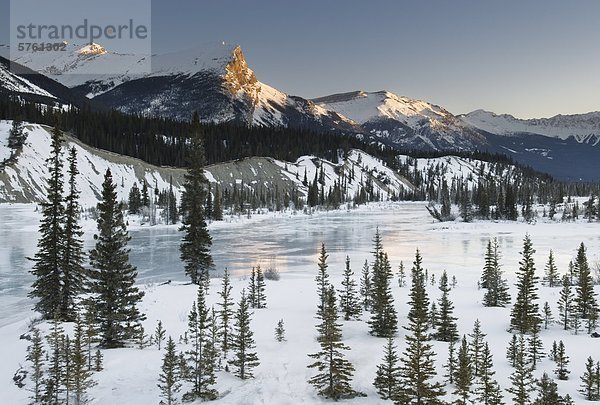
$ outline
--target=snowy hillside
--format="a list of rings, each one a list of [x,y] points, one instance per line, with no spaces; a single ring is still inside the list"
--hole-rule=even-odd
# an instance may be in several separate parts
[[[307,188],[303,183],[305,172],[308,180],[312,181],[317,171],[323,169],[325,190],[341,182],[342,177],[354,172],[354,177],[346,179],[348,198],[352,198],[367,182],[372,183],[375,192],[380,194],[383,200],[400,194],[401,190],[409,191],[414,188],[406,179],[389,169],[380,161],[361,151],[352,150],[345,159],[336,164],[313,156],[300,157],[296,162],[285,162],[266,157],[255,157],[208,166],[206,170],[209,181],[220,184],[224,190],[242,186],[256,190],[260,188],[288,192],[293,189],[297,189],[302,197],[306,196]],[[78,165],[80,173],[77,184],[81,191],[82,205],[88,207],[96,205],[106,168],[110,168],[117,185],[118,198],[127,200],[129,191],[134,183],[140,184],[145,180],[150,187],[157,187],[161,190],[167,189],[171,178],[178,199],[185,170],[152,166],[136,159],[89,147],[68,136],[63,148],[75,147],[78,153]],[[27,139],[22,149],[14,152],[17,160],[0,169],[0,202],[34,202],[42,200],[45,194],[46,160],[50,153],[50,128],[34,124],[26,124]],[[0,120],[0,156],[2,161],[12,155],[5,142],[12,123]]]
[[[464,122],[472,126],[490,133],[498,135],[510,135],[520,133],[524,133],[535,134],[563,139],[571,137],[575,138],[579,143],[589,143],[596,146],[600,141],[600,112],[592,112],[584,114],[568,115],[558,115],[550,118],[530,119],[519,119],[507,114],[497,114],[482,110],[477,110],[460,117]]]
[[[10,71],[7,63],[0,63],[0,89],[9,92],[25,93],[47,97],[55,99],[53,95],[47,91],[37,86],[26,79],[18,76]]]

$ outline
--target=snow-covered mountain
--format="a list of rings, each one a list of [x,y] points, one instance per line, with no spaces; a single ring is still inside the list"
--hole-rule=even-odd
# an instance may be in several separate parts
[[[443,108],[423,101],[397,95],[387,91],[370,92],[357,91],[348,93],[336,94],[318,98],[312,100],[322,107],[337,112],[359,124],[364,130],[386,143],[405,148],[432,150],[468,150],[486,143],[485,139],[479,132],[466,125],[459,119]]]
[[[255,157],[212,165],[206,168],[206,175],[210,182],[220,184],[222,188],[231,190],[236,186],[265,191],[278,189],[282,194],[296,190],[305,198],[309,189],[303,184],[304,174],[311,182],[317,172],[323,172],[324,190],[342,182],[342,176],[346,176],[344,182],[347,186],[347,196],[351,198],[368,183],[384,200],[413,190],[414,186],[406,179],[386,166],[378,159],[358,150],[351,150],[346,157],[338,162],[332,162],[313,156],[303,156],[294,162],[286,162],[266,157]],[[181,169],[154,166],[137,159],[108,152],[90,147],[69,136],[65,136],[66,141],[63,145],[64,153],[68,148],[75,147],[78,153],[78,187],[81,192],[82,205],[89,207],[95,206],[100,196],[101,186],[106,169],[110,168],[117,186],[118,198],[127,200],[129,191],[135,182],[140,184],[145,180],[150,187],[157,187],[161,190],[168,189],[171,178],[176,196],[180,195],[185,170]],[[36,202],[44,200],[47,170],[45,161],[50,154],[51,128],[35,124],[25,124],[27,139],[20,150],[9,150],[6,140],[12,121],[0,121],[0,202]]]
[[[566,115],[557,115],[551,118],[529,119],[519,119],[507,114],[497,114],[483,110],[477,110],[459,117],[466,123],[476,128],[493,134],[509,136],[517,134],[534,134],[563,139],[573,138],[580,143],[586,143],[596,146],[600,141],[600,112],[592,112],[584,114]]]

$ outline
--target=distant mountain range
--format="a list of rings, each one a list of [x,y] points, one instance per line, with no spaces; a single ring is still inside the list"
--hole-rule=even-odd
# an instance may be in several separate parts
[[[69,45],[66,52],[50,53],[32,53],[15,61],[67,86],[79,97],[84,96],[96,103],[128,113],[138,113],[186,120],[197,110],[205,122],[234,121],[249,125],[301,127],[323,132],[336,131],[397,148],[433,151],[465,151],[480,150],[508,154],[518,161],[562,179],[589,181],[600,179],[600,112],[576,115],[560,115],[550,118],[526,120],[479,110],[463,115],[454,115],[440,106],[383,91],[372,92],[356,91],[317,98],[312,100],[287,94],[259,81],[248,65],[239,46],[210,43],[187,51],[158,55],[132,55],[112,52],[97,44],[83,46]],[[19,92],[66,99],[48,90],[48,84],[32,83],[37,89],[20,82]],[[0,69],[0,91],[14,88],[16,79]],[[139,65],[147,62],[148,57],[151,61],[151,72],[139,73]]]

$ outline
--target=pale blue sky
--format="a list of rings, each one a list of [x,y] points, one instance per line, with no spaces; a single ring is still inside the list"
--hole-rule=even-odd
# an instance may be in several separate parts
[[[442,106],[457,114],[480,108],[525,118],[600,110],[600,1],[524,0],[516,1],[446,0],[442,1],[264,0],[154,0],[153,5],[153,52],[163,52],[191,47],[198,41],[217,40],[240,44],[250,65],[260,80],[291,94],[310,97],[360,89],[370,91],[386,89],[398,94],[426,100]],[[0,42],[8,42],[8,0],[0,0]]]

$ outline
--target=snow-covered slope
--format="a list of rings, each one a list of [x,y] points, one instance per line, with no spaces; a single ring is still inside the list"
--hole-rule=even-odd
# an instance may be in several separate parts
[[[584,114],[568,115],[557,115],[551,118],[529,119],[519,119],[507,114],[497,114],[482,110],[477,110],[460,117],[464,122],[474,127],[496,135],[511,135],[521,133],[534,134],[565,139],[572,137],[580,143],[589,143],[595,146],[600,140],[600,112],[592,112]]]
[[[207,166],[206,171],[207,178],[213,183],[219,183],[223,190],[244,187],[265,191],[278,189],[282,194],[297,190],[301,197],[306,197],[308,189],[303,183],[305,172],[308,180],[312,181],[317,171],[322,169],[324,174],[323,185],[325,191],[344,180],[347,187],[346,196],[351,199],[363,187],[372,183],[374,193],[378,194],[385,200],[413,190],[413,186],[406,179],[387,167],[379,160],[361,151],[351,150],[347,157],[335,163],[312,156],[301,157],[295,162],[285,162],[266,157],[255,157]],[[157,187],[161,190],[167,189],[171,178],[177,197],[181,192],[184,170],[153,166],[136,159],[92,148],[67,135],[63,147],[66,154],[67,148],[75,147],[78,153],[78,187],[81,191],[82,206],[93,207],[98,200],[105,171],[109,168],[117,185],[118,198],[127,200],[129,191],[134,183],[140,184],[145,180],[150,187]],[[45,179],[48,171],[45,162],[50,153],[50,134],[51,128],[35,124],[25,124],[27,139],[22,149],[15,151],[16,158],[0,169],[0,202],[34,202],[43,200],[45,193]],[[11,153],[6,145],[9,130],[12,123],[8,121],[0,121],[0,156],[9,157]]]
[[[370,92],[356,91],[317,98],[313,101],[324,108],[335,111],[361,125],[365,130],[390,144],[403,147],[434,150],[443,149],[452,149],[457,150],[470,149],[485,143],[484,137],[443,108],[423,101],[397,95],[387,91]]]
[[[47,97],[55,99],[54,95],[34,84],[28,80],[15,74],[10,71],[8,63],[0,63],[0,87],[2,91],[28,94]]]

